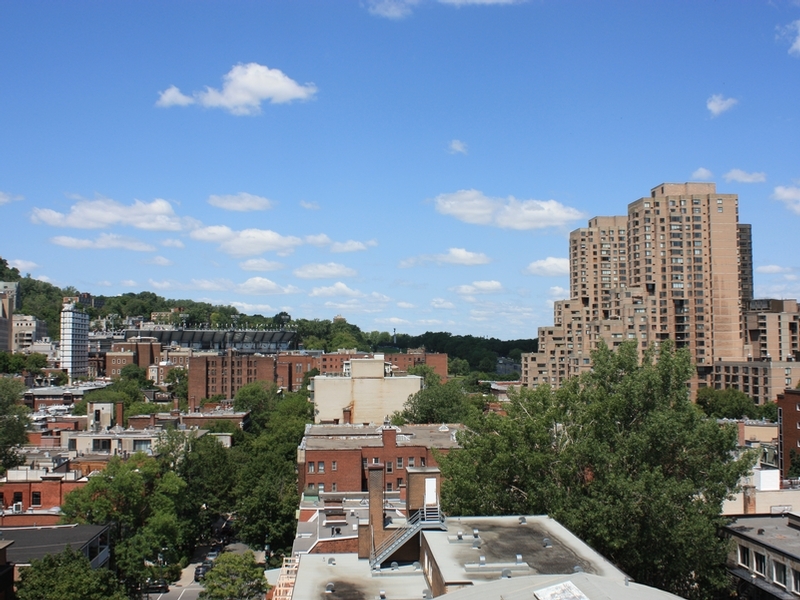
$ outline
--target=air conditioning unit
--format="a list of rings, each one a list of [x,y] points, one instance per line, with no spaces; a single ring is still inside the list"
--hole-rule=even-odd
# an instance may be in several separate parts
[[[22,512],[22,504],[21,502],[17,502],[13,504],[12,510],[14,514],[21,514]]]

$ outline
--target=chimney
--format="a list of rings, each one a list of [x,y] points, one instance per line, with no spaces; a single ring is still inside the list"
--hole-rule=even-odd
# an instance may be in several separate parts
[[[381,463],[368,465],[368,484],[369,506],[369,520],[374,532],[383,531],[384,519],[384,465]],[[378,540],[375,541],[377,546]]]
[[[116,416],[115,418],[117,426],[124,427],[124,404],[121,402],[117,402],[115,405]]]
[[[391,448],[393,449],[397,447],[396,437],[397,433],[396,429],[390,425],[385,425],[382,429],[382,444],[384,448]]]
[[[750,485],[744,485],[743,488],[743,495],[744,513],[745,515],[756,514],[756,490],[754,486]]]

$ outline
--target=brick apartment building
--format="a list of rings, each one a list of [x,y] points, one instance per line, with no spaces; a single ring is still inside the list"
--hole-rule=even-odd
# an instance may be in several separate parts
[[[324,492],[362,492],[368,489],[368,470],[370,465],[383,465],[386,491],[399,491],[401,499],[405,500],[406,487],[408,479],[407,469],[418,467],[438,467],[433,450],[444,453],[459,447],[454,434],[463,429],[463,425],[408,425],[401,427],[386,425],[376,428],[348,425],[307,425],[304,437],[298,449],[298,485],[301,492],[312,496]]]

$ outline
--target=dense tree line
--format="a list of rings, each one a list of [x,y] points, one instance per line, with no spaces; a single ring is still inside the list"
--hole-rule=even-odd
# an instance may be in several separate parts
[[[663,343],[659,352],[650,351],[640,364],[635,345],[623,344],[615,353],[602,346],[593,355],[593,371],[569,380],[558,391],[543,387],[511,393],[507,417],[481,413],[468,420],[469,428],[460,439],[463,449],[438,459],[443,476],[442,499],[445,510],[451,515],[550,514],[640,583],[656,586],[688,599],[728,598],[730,584],[725,567],[727,544],[718,534],[722,503],[752,466],[752,456],[737,454],[736,427],[721,425],[706,416],[690,401],[686,385],[692,371],[688,353]]]

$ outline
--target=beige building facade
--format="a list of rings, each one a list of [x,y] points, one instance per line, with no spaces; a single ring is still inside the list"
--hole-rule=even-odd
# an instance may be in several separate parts
[[[587,226],[570,233],[570,299],[554,303],[554,326],[539,328],[539,352],[522,355],[522,383],[530,388],[545,384],[558,388],[565,379],[590,368],[590,354],[601,340],[612,348],[627,340],[636,340],[641,351],[670,338],[680,348],[687,348],[697,369],[691,388],[712,385],[713,364],[720,360],[745,360],[743,306],[752,292],[752,261],[749,228],[738,224],[738,197],[733,194],[718,194],[714,183],[664,183],[652,189],[650,195],[629,204],[627,216],[594,217]]]
[[[395,412],[401,411],[408,398],[422,388],[422,377],[406,374],[394,375],[391,364],[385,362],[383,355],[376,354],[374,358],[354,359],[348,361],[341,374],[331,373],[314,377],[311,382],[312,399],[315,406],[315,423],[342,424],[352,423],[371,424],[380,424]]]

